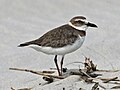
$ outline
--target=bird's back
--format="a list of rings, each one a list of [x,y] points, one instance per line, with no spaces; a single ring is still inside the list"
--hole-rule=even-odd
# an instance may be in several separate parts
[[[62,47],[68,45],[70,45],[75,42],[78,36],[78,31],[74,31],[74,28],[70,26],[68,24],[61,26],[50,31],[49,31],[39,38],[35,40],[18,45],[21,47],[25,46],[29,46],[29,45],[33,44],[45,47],[51,47],[55,48]]]

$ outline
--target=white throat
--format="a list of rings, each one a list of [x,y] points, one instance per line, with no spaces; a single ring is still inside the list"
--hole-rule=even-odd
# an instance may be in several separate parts
[[[74,26],[71,22],[67,23],[74,28],[80,30],[86,31],[88,27],[87,25],[84,25],[80,27]]]

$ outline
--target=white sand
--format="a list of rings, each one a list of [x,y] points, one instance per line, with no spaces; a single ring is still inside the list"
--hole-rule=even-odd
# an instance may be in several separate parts
[[[10,71],[9,68],[12,67],[24,68],[36,70],[48,69],[55,66],[53,60],[53,56],[40,53],[28,48],[18,48],[17,45],[23,42],[40,37],[42,35],[49,30],[53,28],[68,22],[73,16],[78,15],[82,15],[86,16],[89,21],[96,23],[99,27],[98,29],[90,28],[88,30],[86,39],[83,45],[80,49],[75,52],[70,54],[65,57],[64,65],[71,62],[76,61],[84,61],[84,59],[83,55],[91,58],[98,66],[98,68],[103,69],[120,69],[120,29],[118,28],[120,23],[120,1],[118,0],[117,1],[113,0],[79,0],[47,0],[0,0],[0,56],[0,90],[10,90],[10,87],[20,88],[25,87],[35,87],[35,90],[40,90],[43,88],[43,90],[55,90],[56,86],[54,85],[59,82],[56,82],[42,87],[37,85],[42,82],[43,82],[42,77],[36,75],[20,72],[14,71]],[[66,89],[78,90],[82,83],[78,81],[77,84],[70,82],[71,83],[65,82],[61,84],[67,83],[65,85]],[[62,85],[58,85],[58,90],[62,90]],[[75,78],[67,79],[71,81],[73,81],[70,79],[77,79],[77,77],[73,77]],[[71,66],[69,66],[69,68],[74,68]],[[85,86],[85,85],[87,84],[82,85]]]

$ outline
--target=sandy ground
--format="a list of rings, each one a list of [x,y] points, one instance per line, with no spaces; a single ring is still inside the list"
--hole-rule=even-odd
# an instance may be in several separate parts
[[[82,0],[27,0],[0,0],[0,84],[0,90],[10,90],[10,87],[20,88],[23,87],[38,87],[34,90],[37,90],[37,88],[40,88],[44,90],[55,90],[56,87],[53,86],[56,84],[51,84],[43,87],[37,86],[40,82],[43,82],[42,77],[36,75],[9,70],[10,67],[24,68],[36,70],[48,69],[55,66],[53,61],[53,57],[52,55],[48,55],[34,51],[33,49],[27,48],[18,48],[17,45],[23,42],[40,37],[42,35],[46,32],[53,28],[68,22],[72,17],[78,15],[82,15],[86,16],[89,21],[96,23],[99,27],[98,29],[89,28],[87,32],[87,36],[85,41],[82,47],[78,50],[77,51],[70,54],[66,55],[64,63],[64,65],[74,61],[84,61],[84,56],[90,57],[98,66],[98,68],[103,69],[120,69],[120,29],[118,28],[120,23],[120,1],[118,0]],[[81,82],[77,82],[77,84],[73,84],[73,80],[72,81],[69,77],[66,81],[70,80],[70,83],[66,82],[65,81],[66,84],[62,83],[67,87],[72,86],[67,89],[77,90],[81,84]],[[58,90],[62,90],[62,87],[57,86]],[[75,67],[77,67],[72,65],[67,67],[71,68]],[[77,78],[72,78],[72,79],[76,79]]]

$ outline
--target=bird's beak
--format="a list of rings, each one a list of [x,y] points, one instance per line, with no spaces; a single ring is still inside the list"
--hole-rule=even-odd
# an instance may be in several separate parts
[[[98,26],[92,23],[88,22],[87,25],[89,27],[93,27],[98,28]]]

